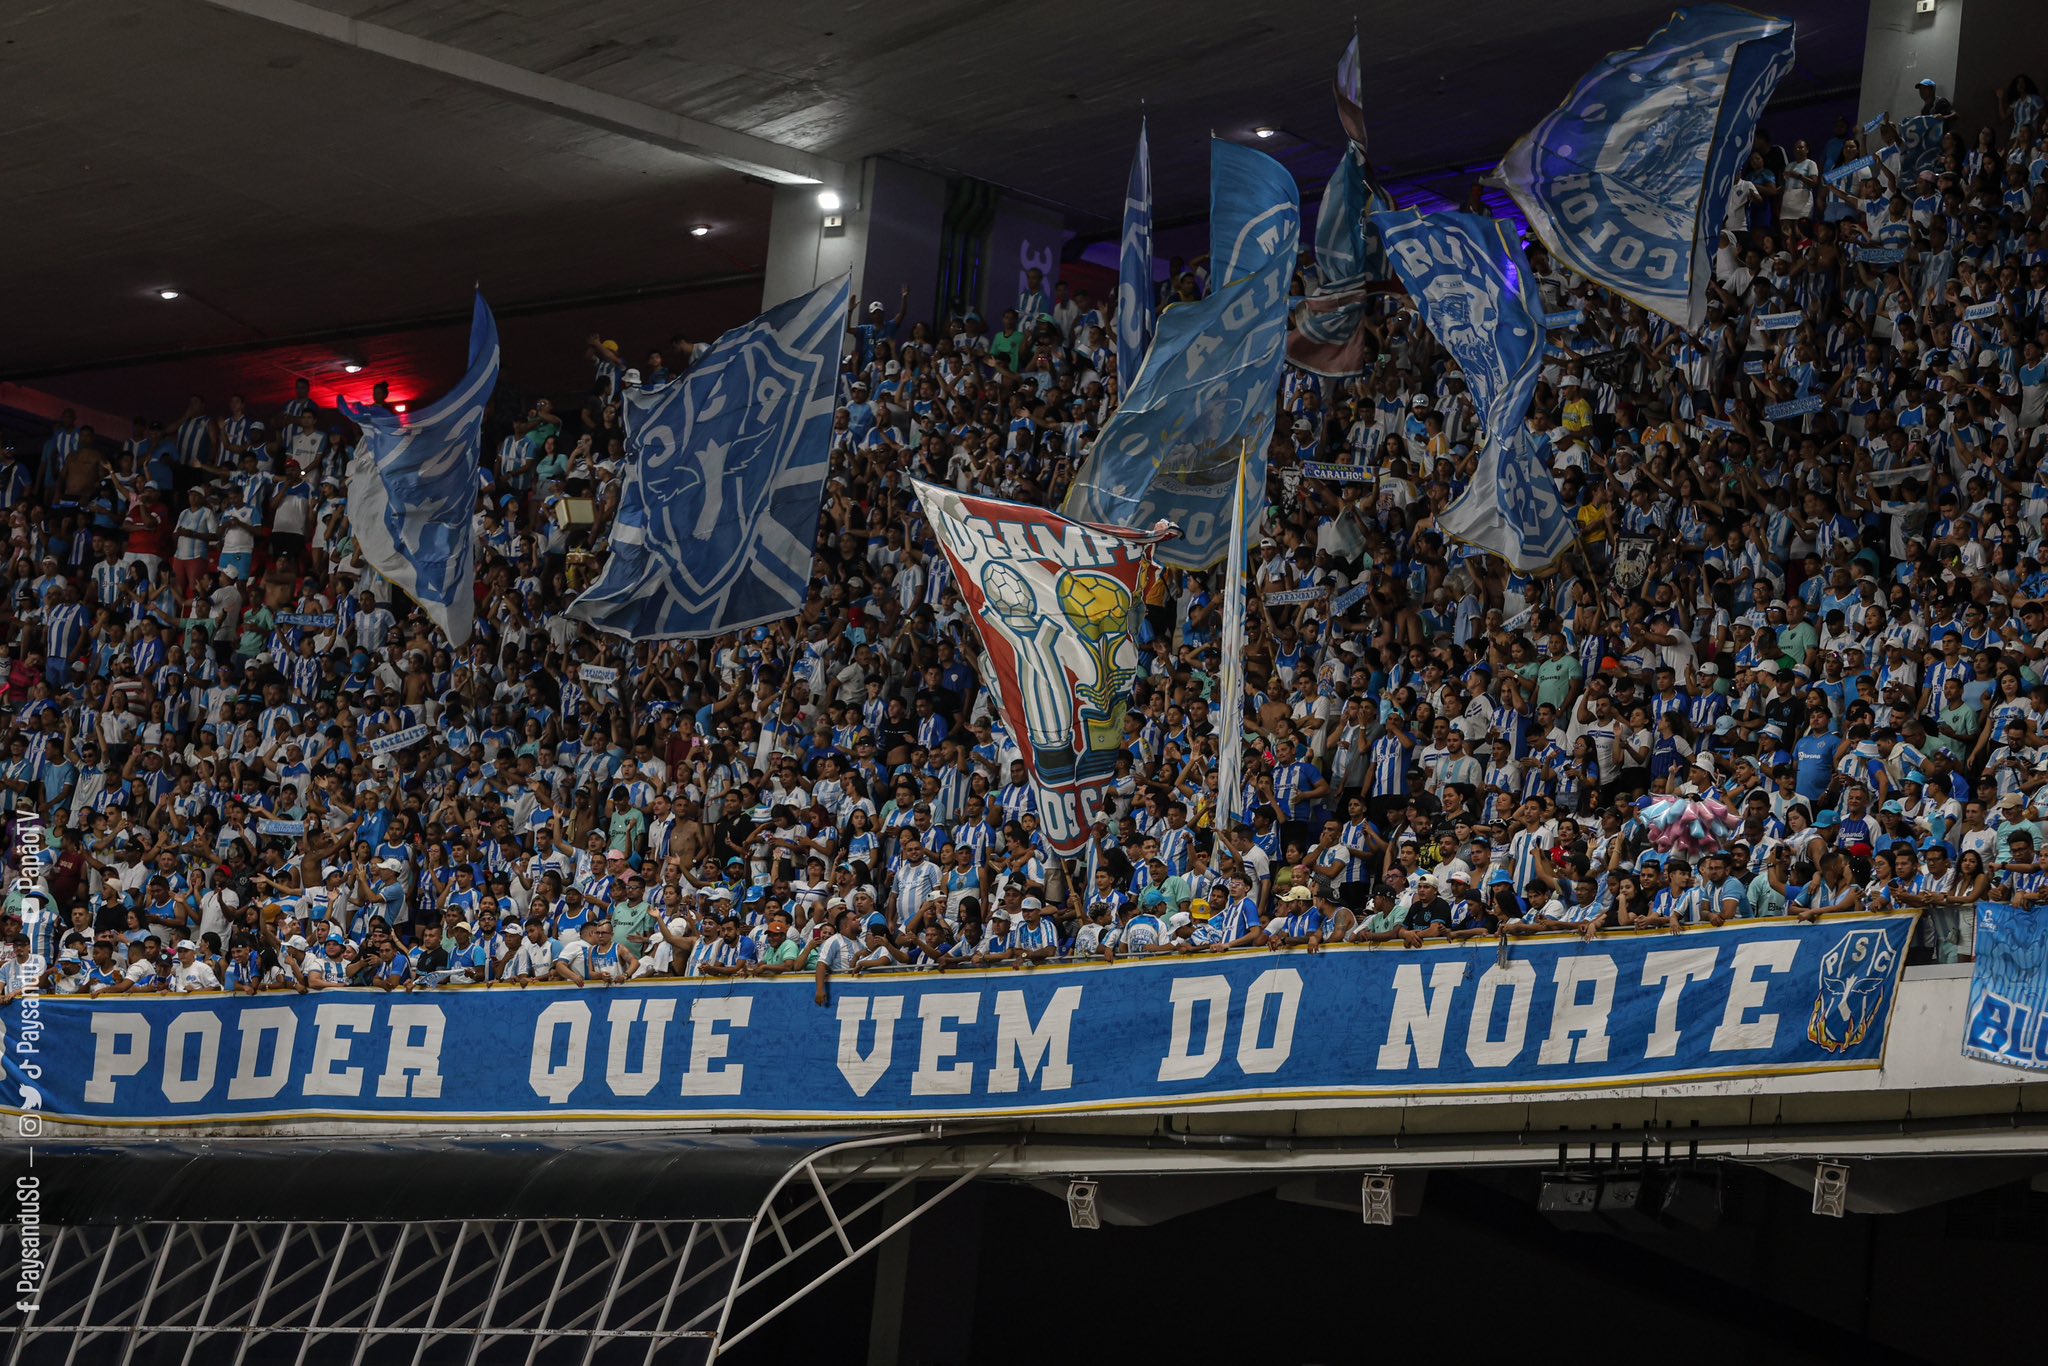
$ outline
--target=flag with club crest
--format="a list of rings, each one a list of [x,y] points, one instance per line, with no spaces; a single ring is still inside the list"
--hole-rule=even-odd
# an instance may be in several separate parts
[[[1540,292],[1512,224],[1476,215],[1408,210],[1376,217],[1392,265],[1432,333],[1453,358],[1484,423],[1484,441],[1471,484],[1437,521],[1446,536],[1503,558],[1519,572],[1536,572],[1554,565],[1571,546],[1576,524],[1560,501],[1550,472],[1523,425],[1540,376],[1546,337]]]
[[[1155,331],[1157,305],[1152,246],[1153,199],[1147,132],[1141,120],[1140,138],[1128,177],[1119,262],[1119,291],[1116,312],[1116,344],[1120,392],[1127,393],[1137,379]]]
[[[347,509],[350,527],[364,562],[418,604],[456,647],[467,643],[474,625],[474,521],[480,480],[481,438],[485,412],[499,372],[500,348],[494,317],[480,293],[473,300],[468,369],[461,382],[439,401],[404,412],[340,400],[337,408],[363,431],[347,470]]]
[[[1093,822],[1114,800],[1117,757],[1123,752],[1125,720],[1139,666],[1137,635],[1143,611],[1141,576],[1154,548],[1174,535],[1168,526],[1145,531],[1077,523],[1041,507],[959,494],[950,488],[912,481],[924,513],[946,557],[986,653],[1001,716],[1018,743],[1037,793],[1040,828],[1056,855],[1070,857],[1088,846]]]
[[[843,275],[722,335],[679,377],[651,389],[629,388],[624,403],[630,460],[623,476],[618,513],[609,531],[610,553],[595,583],[567,607],[567,615],[609,632],[640,640],[710,637],[796,615],[805,601],[826,477],[837,372],[849,306],[850,276]]]
[[[1564,265],[1693,333],[1704,324],[1708,278],[1734,181],[1748,159],[1758,118],[1795,58],[1791,23],[1716,3],[1680,10],[1640,48],[1609,53],[1558,107],[1512,147],[1499,167],[1503,182],[1536,233]]]
[[[1247,518],[1255,519],[1264,508],[1267,449],[1274,428],[1277,387],[1284,356],[1288,297],[1299,237],[1299,195],[1285,167],[1253,149],[1212,139],[1211,270],[1217,286],[1206,299],[1165,309],[1138,381],[1101,432],[1060,509],[1068,518],[1110,526],[1147,526],[1162,519],[1180,527],[1181,537],[1159,548],[1161,562],[1198,570],[1214,564],[1226,552],[1241,451],[1249,454]]]

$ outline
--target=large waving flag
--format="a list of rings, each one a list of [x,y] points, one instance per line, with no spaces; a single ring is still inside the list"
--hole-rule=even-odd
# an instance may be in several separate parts
[[[416,601],[456,647],[467,642],[474,624],[474,531],[484,414],[499,372],[500,348],[494,317],[480,293],[474,298],[468,372],[453,391],[430,405],[404,413],[340,401],[340,411],[364,431],[348,469],[347,507],[349,522],[364,562]]]
[[[623,477],[619,510],[610,531],[610,554],[597,581],[566,609],[570,617],[636,640],[707,637],[796,615],[805,602],[828,464],[835,381],[849,304],[850,276],[843,275],[719,337],[681,377],[656,388],[626,390],[625,413],[631,461]]]
[[[1116,344],[1120,393],[1128,393],[1139,374],[1154,333],[1157,303],[1153,274],[1153,195],[1146,128],[1141,120],[1140,138],[1128,177],[1119,263],[1119,294],[1116,311]]]
[[[1536,232],[1566,266],[1692,332],[1704,323],[1707,282],[1735,178],[1747,161],[1758,117],[1794,60],[1792,25],[1785,21],[1718,4],[1680,10],[1640,48],[1608,54],[1558,108],[1511,148],[1499,169],[1507,188]]]
[[[1512,225],[1484,217],[1459,213],[1428,215],[1412,209],[1376,217],[1391,263],[1434,336],[1456,362],[1485,424],[1484,442],[1471,485],[1438,519],[1446,536],[1503,558],[1520,573],[1546,570],[1565,554],[1573,540],[1574,521],[1561,505],[1550,471],[1531,444],[1524,423],[1541,371],[1546,337],[1540,293]]]
[[[1339,65],[1336,86],[1339,114],[1348,136],[1347,148],[1333,170],[1318,212],[1315,236],[1318,281],[1316,289],[1297,304],[1288,344],[1288,362],[1311,373],[1335,378],[1361,376],[1368,369],[1367,337],[1362,328],[1370,297],[1368,283],[1388,276],[1384,251],[1370,223],[1371,214],[1394,210],[1394,202],[1370,177],[1359,89],[1358,39],[1354,35]]]
[[[1299,238],[1299,194],[1284,167],[1253,149],[1212,141],[1211,269],[1219,284],[1207,299],[1166,309],[1139,379],[1103,430],[1061,508],[1069,518],[1112,526],[1146,526],[1163,519],[1178,526],[1182,536],[1160,548],[1160,560],[1187,569],[1207,568],[1226,552],[1240,456],[1249,461],[1247,519],[1263,510],[1267,445],[1273,433],[1277,386],[1284,355],[1288,295]]]
[[[1140,665],[1136,636],[1142,605],[1138,579],[1151,549],[1173,533],[1078,524],[1042,508],[958,494],[949,488],[912,481],[924,512],[945,553],[989,659],[1002,718],[1020,745],[1038,794],[1040,827],[1056,854],[1069,857],[1087,847],[1094,818],[1112,801],[1131,692]]]

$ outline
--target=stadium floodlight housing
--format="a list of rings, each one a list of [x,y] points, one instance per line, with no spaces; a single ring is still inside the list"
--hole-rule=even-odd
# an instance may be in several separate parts
[[[1095,1230],[1100,1228],[1100,1215],[1097,1201],[1098,1183],[1092,1180],[1078,1179],[1070,1182],[1065,1195],[1071,1228]]]
[[[1816,1215],[1838,1218],[1845,1217],[1850,1172],[1846,1164],[1822,1161],[1817,1164],[1814,1177],[1812,1211]]]
[[[1392,1226],[1395,1215],[1395,1176],[1384,1169],[1363,1174],[1361,1192],[1363,1222],[1367,1225]]]

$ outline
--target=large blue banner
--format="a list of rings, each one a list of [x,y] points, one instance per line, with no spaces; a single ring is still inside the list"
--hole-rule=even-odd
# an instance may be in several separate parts
[[[1570,549],[1576,524],[1559,499],[1550,470],[1524,427],[1541,371],[1546,331],[1541,295],[1512,223],[1465,213],[1427,214],[1410,209],[1374,217],[1391,264],[1431,332],[1455,360],[1485,424],[1484,441],[1471,484],[1438,521],[1447,536],[1501,557],[1520,573],[1548,569]]]
[[[850,276],[843,275],[721,336],[681,377],[656,388],[626,390],[625,411],[630,450],[607,559],[598,580],[566,609],[569,616],[635,640],[708,637],[785,618],[800,611],[805,600],[829,459],[834,387],[849,304]]]
[[[1963,1048],[1965,1056],[2031,1070],[2048,1071],[2048,923],[2041,912],[1998,903],[1979,902],[1976,912],[1975,962],[1971,982],[1968,1023]]]
[[[1499,168],[1506,186],[1539,237],[1572,269],[1694,333],[1703,325],[1711,263],[1735,178],[1747,161],[1757,121],[1775,89],[1794,64],[1791,24],[1723,4],[1680,10],[1640,48],[1607,54],[1556,109],[1512,147]]]
[[[1153,200],[1147,133],[1141,120],[1140,138],[1128,176],[1119,261],[1119,290],[1115,321],[1119,390],[1127,393],[1138,377],[1154,333],[1157,305],[1152,246]]]
[[[338,408],[363,432],[348,469],[347,507],[350,525],[364,561],[418,603],[455,646],[466,644],[474,624],[474,519],[480,481],[481,436],[485,412],[499,372],[500,348],[494,317],[479,292],[474,298],[467,373],[456,388],[439,400],[406,413],[341,401]]]
[[[612,988],[472,988],[408,994],[346,989],[301,996],[32,997],[7,1008],[1,1108],[46,1119],[117,1125],[268,1123],[303,1120],[865,1121],[1469,1093],[1553,1091],[1879,1067],[1912,916],[1867,916],[1805,924],[1781,920],[1584,942],[1574,935],[1519,941],[1505,962],[1494,943],[1173,956],[1106,965],[832,979],[829,1005],[816,1004],[810,979],[709,979]]]
[[[1207,568],[1226,553],[1240,457],[1248,462],[1246,519],[1255,519],[1263,511],[1268,443],[1273,433],[1279,374],[1284,358],[1288,296],[1299,237],[1299,194],[1285,168],[1260,152],[1212,140],[1212,275],[1219,282],[1209,297],[1162,312],[1142,373],[1097,439],[1059,511],[1070,519],[1114,526],[1149,527],[1161,518],[1176,524],[1182,535],[1159,550],[1161,562],[1189,569]]]

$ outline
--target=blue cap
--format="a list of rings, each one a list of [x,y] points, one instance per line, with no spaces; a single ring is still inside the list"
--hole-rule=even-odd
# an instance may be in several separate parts
[[[1165,897],[1162,891],[1156,887],[1149,887],[1143,891],[1139,899],[1141,907],[1150,907],[1159,905],[1164,903]]]
[[[765,887],[755,885],[748,888],[744,898],[745,903],[754,903],[763,899],[767,895]]]
[[[1922,852],[1930,853],[1938,850],[1948,856],[1953,857],[1954,851],[1946,841],[1934,838],[1930,838],[1922,842],[1920,848]]]
[[[1921,771],[1915,770],[1906,775],[1904,782],[1924,785],[1927,781],[1925,775]]]
[[[1829,828],[1839,825],[1841,820],[1839,813],[1831,809],[1821,811],[1815,818],[1814,822],[1815,828]]]
[[[870,914],[864,923],[865,928],[871,930],[881,929],[886,930],[888,926],[887,917],[882,913],[878,911]]]

